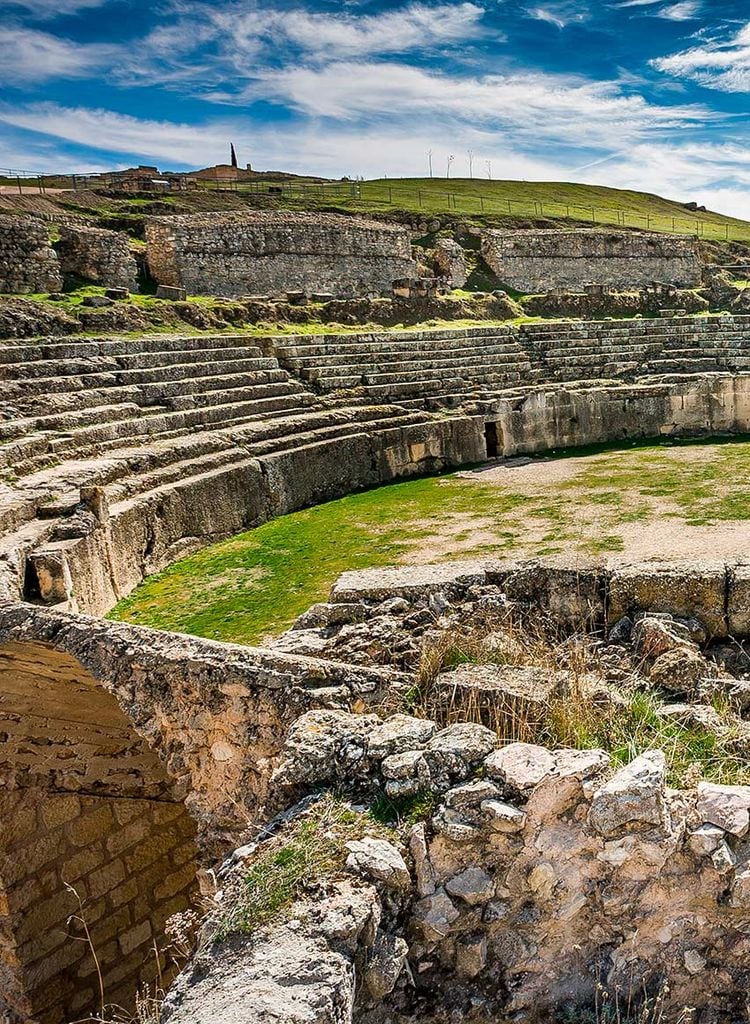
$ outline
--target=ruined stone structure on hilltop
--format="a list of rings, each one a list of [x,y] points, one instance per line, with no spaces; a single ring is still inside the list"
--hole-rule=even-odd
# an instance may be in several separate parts
[[[696,239],[691,236],[593,229],[559,230],[558,229],[518,231],[488,230],[482,234],[482,256],[501,282],[520,292],[533,293],[555,289],[580,290],[584,285],[597,284],[624,291],[638,288],[656,282],[689,288],[701,284],[701,263]]]
[[[361,296],[389,292],[395,279],[416,277],[416,266],[412,259],[409,232],[404,226],[324,213],[236,213],[150,218],[147,227],[148,261],[151,274],[159,284],[185,288],[191,294],[216,294],[234,296],[253,294],[276,294],[293,291],[330,293],[337,297]]]

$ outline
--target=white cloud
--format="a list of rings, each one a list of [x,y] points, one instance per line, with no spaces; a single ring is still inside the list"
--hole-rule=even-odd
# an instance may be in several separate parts
[[[672,55],[656,59],[652,63],[655,68],[672,76],[696,82],[704,86],[727,92],[750,92],[750,22],[726,42],[710,41]]]
[[[699,105],[661,106],[648,103],[643,97],[625,95],[617,83],[593,82],[555,74],[530,73],[517,75],[449,76],[398,63],[339,62],[322,68],[296,67],[261,72],[242,94],[242,101],[262,99],[283,103],[306,115],[345,121],[377,120],[381,117],[415,123],[424,118],[449,125],[461,123],[511,130],[517,135],[539,142],[562,141],[572,145],[603,146],[611,148],[655,128],[665,129],[713,120],[714,114]],[[219,98],[225,103],[228,97],[223,94]]]
[[[11,84],[23,84],[41,82],[54,78],[73,78],[84,77],[104,67],[113,60],[119,51],[117,47],[104,44],[82,44],[73,42],[39,30],[12,25],[4,27],[0,33],[0,83]]]
[[[372,14],[356,14],[346,11],[335,13],[316,12],[301,6],[282,10],[261,6],[254,0],[235,0],[227,4],[204,3],[193,0],[176,0],[174,8],[181,18],[169,31],[183,50],[191,41],[214,42],[214,59],[234,68],[241,76],[247,77],[252,68],[246,61],[262,52],[272,59],[277,58],[280,47],[293,49],[311,59],[329,60],[421,51],[455,44],[478,35],[484,10],[480,5],[470,2],[432,4],[415,2],[403,7]]]
[[[681,0],[681,2],[675,3],[663,8],[659,11],[657,16],[664,19],[676,21],[684,21],[693,20],[700,16],[700,4],[694,0]]]
[[[568,4],[550,6],[527,8],[525,13],[530,17],[551,24],[561,30],[571,24],[585,22],[589,16],[589,12],[582,10],[579,3],[572,7]]]
[[[208,126],[197,126],[193,124],[146,120],[105,110],[85,108],[67,108],[54,103],[38,103],[23,107],[0,107],[0,123],[49,136],[90,149],[146,157],[168,163],[198,166],[223,157],[234,128],[217,121]]]

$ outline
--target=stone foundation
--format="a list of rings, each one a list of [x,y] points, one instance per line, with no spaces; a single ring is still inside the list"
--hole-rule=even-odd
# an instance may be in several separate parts
[[[624,291],[657,282],[683,287],[697,287],[701,280],[701,266],[696,239],[690,236],[580,229],[567,231],[543,230],[506,232],[488,229],[482,238],[482,257],[502,283],[520,292],[533,293],[562,288],[574,291],[591,284],[604,285]]]
[[[48,226],[37,219],[0,215],[0,293],[20,294],[25,293],[59,291],[62,286],[62,279],[57,255],[50,244]]]
[[[326,214],[264,213],[234,213],[149,219],[146,230],[149,270],[158,284],[185,288],[188,294],[211,294],[233,296],[292,292],[329,293],[336,297],[354,297],[389,292],[394,279],[416,276],[417,268],[411,257],[410,238],[407,228],[359,218]]]

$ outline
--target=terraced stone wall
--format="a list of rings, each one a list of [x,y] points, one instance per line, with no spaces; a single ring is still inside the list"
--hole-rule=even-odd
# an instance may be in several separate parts
[[[146,230],[149,271],[159,284],[185,288],[189,294],[214,294],[234,297],[255,294],[274,295],[292,291],[331,294],[336,297],[357,297],[390,292],[394,279],[416,277],[416,265],[411,258],[410,235],[406,228],[365,219],[323,214],[267,213],[263,212],[159,217],[149,220]]]
[[[532,293],[556,289],[579,290],[585,285],[598,284],[624,291],[656,282],[689,288],[701,284],[701,267],[696,240],[690,236],[592,230],[557,231],[553,230],[505,232],[488,229],[482,238],[482,256],[501,282],[518,291]]]
[[[65,274],[71,274],[88,281],[110,287],[134,289],[136,285],[137,264],[130,251],[127,235],[123,233],[88,227],[62,227],[59,251],[61,271]]]
[[[57,291],[63,286],[57,254],[50,245],[47,225],[36,219],[0,215],[0,293],[14,294]]]
[[[485,452],[483,437],[475,421],[463,416],[451,420],[428,422],[371,433],[364,431],[321,443],[286,450],[194,477],[165,489],[158,501],[127,500],[95,519],[90,515],[77,517],[78,527],[63,525],[33,552],[19,551],[9,574],[9,596],[20,597],[31,578],[36,581],[36,596],[50,604],[66,604],[69,608],[94,614],[104,614],[148,575],[160,570],[184,555],[285,513],[343,496],[353,491],[421,473],[437,472],[480,460]]]

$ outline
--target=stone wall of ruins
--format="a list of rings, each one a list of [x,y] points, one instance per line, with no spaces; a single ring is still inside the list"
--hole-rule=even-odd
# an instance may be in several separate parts
[[[374,435],[362,434],[263,457],[165,488],[159,504],[132,499],[97,519],[82,506],[74,516],[28,550],[21,548],[4,564],[6,596],[18,599],[34,578],[42,601],[93,614],[104,614],[146,577],[189,553],[277,516],[369,487],[419,473],[440,471],[483,460],[491,442],[499,455],[509,456],[624,439],[748,432],[750,428],[750,376],[713,374],[688,380],[658,384],[536,389],[526,395],[479,402],[479,414],[423,423]]]
[[[11,1023],[61,1024],[84,1017],[100,1004],[97,971],[81,929],[67,919],[78,914],[85,919],[102,969],[106,1000],[131,1009],[138,984],[153,980],[156,964],[151,945],[167,946],[166,919],[189,908],[195,899],[197,864],[210,862],[241,834],[267,797],[270,771],[290,721],[310,708],[378,704],[399,681],[399,673],[305,659],[59,613],[26,605],[0,605],[0,733],[5,737],[0,754],[0,1005],[8,1008]]]
[[[580,290],[586,285],[597,284],[625,291],[655,282],[683,287],[695,287],[701,282],[701,266],[696,239],[686,236],[582,229],[566,231],[548,230],[514,231],[487,230],[483,235],[481,249],[484,260],[502,283],[520,292],[533,293],[555,289]]]
[[[109,287],[135,289],[137,276],[137,264],[131,253],[127,234],[89,227],[73,226],[63,226],[58,250],[62,274],[70,274],[88,281]]]
[[[146,230],[149,271],[159,284],[183,287],[190,294],[214,294],[234,297],[253,294],[276,295],[291,291],[310,293],[329,293],[337,297],[357,297],[390,292],[393,279],[416,276],[416,267],[411,257],[409,229],[362,218],[323,214],[258,212],[150,218]]]
[[[50,244],[48,226],[38,219],[0,215],[0,293],[16,294],[59,291],[62,286],[62,279],[57,255]]]

